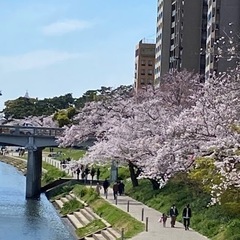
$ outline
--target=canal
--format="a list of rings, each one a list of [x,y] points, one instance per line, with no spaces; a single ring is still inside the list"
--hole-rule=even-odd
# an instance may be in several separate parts
[[[71,234],[70,227],[62,221],[62,219],[58,216],[56,211],[52,205],[47,199],[43,193],[39,200],[25,200],[25,190],[26,180],[24,176],[13,167],[4,163],[0,162],[0,240],[11,240],[15,239],[22,240],[75,240],[74,236]]]

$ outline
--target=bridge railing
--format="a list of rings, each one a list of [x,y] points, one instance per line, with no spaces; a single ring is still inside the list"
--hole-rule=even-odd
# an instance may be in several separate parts
[[[0,125],[0,134],[9,135],[26,135],[41,136],[48,137],[46,136],[53,137],[57,137],[62,135],[64,130],[65,129],[57,128],[38,127],[14,126],[16,125],[9,126],[11,125]]]

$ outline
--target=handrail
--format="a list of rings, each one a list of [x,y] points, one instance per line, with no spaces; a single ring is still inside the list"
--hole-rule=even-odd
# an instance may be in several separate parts
[[[10,125],[0,125],[0,134],[9,135],[25,135],[44,136],[52,136],[50,137],[57,136],[61,136],[64,130],[63,128],[57,128],[39,127],[28,126]]]

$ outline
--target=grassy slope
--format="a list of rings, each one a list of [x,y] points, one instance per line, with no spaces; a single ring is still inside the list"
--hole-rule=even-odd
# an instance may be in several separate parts
[[[116,229],[120,232],[124,228],[124,234],[125,238],[130,238],[143,231],[144,231],[144,224],[132,217],[127,213],[110,204],[106,201],[98,196],[94,188],[87,188],[81,185],[74,185],[70,186],[64,186],[59,188],[55,195],[51,197],[52,200],[59,197],[67,194],[72,190],[76,196],[80,198],[85,202],[89,204],[89,205],[93,210],[95,212],[109,223]],[[81,237],[93,231],[93,232],[99,229],[101,229],[105,226],[103,223],[96,220],[87,226],[80,228],[75,232]],[[76,206],[75,200],[72,204],[66,205],[66,210],[65,214],[71,212],[77,208],[81,208],[81,206]]]
[[[144,229],[144,224],[141,222],[132,217],[127,213],[110,204],[106,201],[103,199],[98,197],[96,193],[95,189],[91,188],[86,189],[84,186],[76,186],[73,191],[76,195],[89,204],[92,209],[100,216],[112,225],[114,228],[119,230],[124,229],[124,235],[126,238],[130,238],[143,231]]]
[[[87,151],[83,150],[68,148],[55,148],[52,150],[56,153],[57,152],[61,152],[61,155],[56,159],[61,160],[68,158],[69,157],[74,160],[78,160],[83,157],[83,156],[86,152]],[[49,153],[49,148],[45,148],[44,151],[44,152]]]
[[[43,186],[54,181],[55,180],[56,180],[62,177],[67,177],[67,174],[63,171],[62,171],[47,163],[43,161],[42,163],[42,167],[48,171],[45,173],[43,173],[42,180],[42,186]]]

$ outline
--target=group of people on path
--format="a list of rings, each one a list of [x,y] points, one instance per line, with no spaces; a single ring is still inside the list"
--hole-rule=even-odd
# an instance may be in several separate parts
[[[185,228],[185,230],[189,230],[190,223],[190,219],[192,216],[192,212],[189,204],[187,204],[184,208],[182,212],[183,224]],[[172,228],[174,228],[175,227],[176,219],[179,214],[178,210],[175,205],[174,203],[170,208],[169,215],[171,219],[170,223]],[[168,216],[167,214],[163,213],[160,219],[158,221],[163,223],[163,227],[166,227],[166,224]]]
[[[122,196],[120,195],[124,194],[124,190],[125,186],[123,182],[121,181],[116,181],[115,183],[114,181],[113,187],[112,185],[114,199],[116,200],[117,196],[118,195]],[[102,187],[98,182],[96,186],[96,191],[98,195],[100,195],[100,191],[103,186],[104,194],[107,200],[108,194],[108,189],[110,185],[110,181],[109,183],[108,179],[105,179],[102,185]]]
[[[77,180],[79,180],[80,178],[80,173],[81,175],[81,179],[83,180],[88,180],[88,176],[90,173],[91,179],[92,180],[93,180],[95,175],[96,175],[97,180],[99,180],[100,174],[100,170],[99,168],[95,169],[92,165],[91,169],[88,165],[85,166],[81,164],[80,167],[77,168],[75,172],[76,172],[77,176]]]

